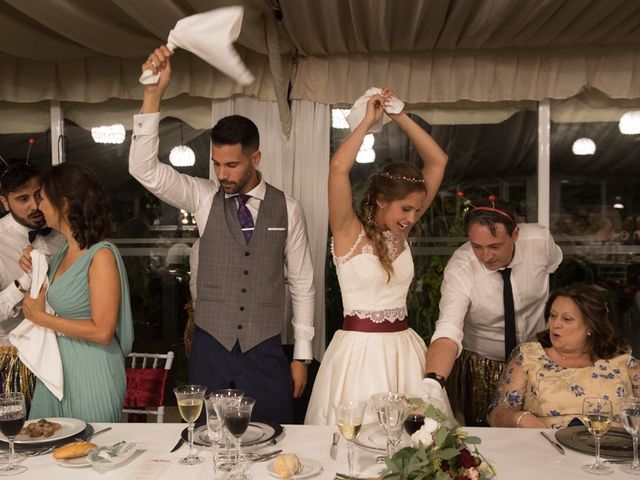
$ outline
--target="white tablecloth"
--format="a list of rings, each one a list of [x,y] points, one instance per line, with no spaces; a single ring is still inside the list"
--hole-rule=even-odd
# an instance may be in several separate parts
[[[123,424],[94,424],[95,431],[108,425],[114,429],[95,438],[95,442],[101,445],[110,445],[121,440],[137,443],[139,451],[123,464],[106,473],[100,473],[90,468],[64,468],[55,463],[51,455],[28,458],[23,464],[29,468],[27,472],[15,478],[19,480],[90,479],[150,480],[159,478],[163,480],[212,479],[211,452],[205,448],[200,451],[209,460],[204,464],[193,466],[181,466],[176,461],[187,454],[189,448],[186,444],[173,454],[168,452],[176,443],[185,424]],[[566,455],[561,455],[534,429],[468,428],[468,432],[481,438],[480,452],[497,468],[497,480],[527,479],[564,480],[571,478],[589,478],[596,477],[581,471],[581,465],[594,461],[592,457],[566,449]],[[322,472],[311,478],[319,480],[333,480],[336,472],[347,473],[346,446],[344,439],[340,440],[337,460],[332,460],[328,454],[333,432],[338,430],[332,426],[311,426],[287,425],[277,448],[319,461],[323,466]],[[380,467],[375,465],[376,454],[356,447],[358,473],[373,476]],[[254,480],[271,479],[267,469],[268,462],[254,463],[250,471]],[[621,471],[619,465],[613,465],[614,473],[605,478],[612,479],[630,479],[633,477]],[[152,467],[157,459],[167,467],[161,476],[152,475]]]

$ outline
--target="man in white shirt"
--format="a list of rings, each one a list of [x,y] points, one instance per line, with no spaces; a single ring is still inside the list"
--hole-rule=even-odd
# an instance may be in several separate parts
[[[30,288],[32,278],[20,269],[18,262],[24,248],[30,244],[44,253],[49,254],[56,253],[62,242],[62,235],[46,227],[44,216],[39,209],[41,185],[41,178],[37,169],[26,164],[25,160],[11,160],[5,170],[0,175],[0,200],[7,214],[0,219],[0,392],[21,391],[29,405],[35,384],[34,375],[19,361],[17,349],[9,342],[8,335],[24,318],[20,304],[24,296],[24,292]]]
[[[249,119],[236,115],[223,118],[212,130],[212,160],[218,181],[182,175],[158,160],[158,131],[160,102],[171,76],[170,52],[164,45],[152,53],[142,69],[160,73],[158,85],[146,85],[141,114],[135,116],[129,163],[130,173],[152,193],[165,202],[192,213],[196,218],[200,234],[200,247],[198,257],[196,325],[189,362],[189,382],[207,385],[209,390],[236,387],[257,400],[252,418],[288,423],[293,421],[292,398],[302,394],[307,382],[307,364],[312,358],[314,295],[313,272],[303,213],[298,202],[266,183],[257,169],[260,159],[258,130]],[[287,270],[287,283],[292,299],[294,339],[294,359],[290,364],[284,355],[280,338],[281,321],[284,315],[284,266]]]
[[[454,414],[463,415],[466,425],[485,425],[488,406],[492,399],[493,390],[506,360],[515,344],[532,340],[536,333],[544,329],[544,305],[548,295],[549,274],[555,271],[562,260],[562,251],[554,241],[548,229],[538,224],[517,224],[515,212],[508,204],[494,202],[471,209],[466,215],[465,226],[469,241],[456,250],[446,266],[441,290],[440,313],[427,355],[424,385],[432,398],[440,398],[445,383]]]

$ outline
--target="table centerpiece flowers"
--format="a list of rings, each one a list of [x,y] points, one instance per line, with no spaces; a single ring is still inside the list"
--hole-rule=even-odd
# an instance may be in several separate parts
[[[386,461],[387,468],[382,475],[382,480],[486,480],[495,475],[495,471],[478,450],[477,445],[481,443],[480,438],[468,435],[454,420],[450,420],[442,411],[430,405],[424,408],[424,425],[410,437],[414,445],[401,449]]]

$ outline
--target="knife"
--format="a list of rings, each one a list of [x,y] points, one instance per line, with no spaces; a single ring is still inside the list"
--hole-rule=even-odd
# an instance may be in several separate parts
[[[339,433],[335,432],[334,431],[332,443],[331,445],[329,454],[334,461],[337,457],[338,444],[340,437]]]
[[[183,438],[180,438],[178,442],[175,445],[170,451],[170,453],[172,453],[179,449],[183,444],[185,442]]]
[[[565,451],[564,451],[563,447],[556,442],[547,434],[543,431],[539,432],[557,451],[563,455],[565,455]]]

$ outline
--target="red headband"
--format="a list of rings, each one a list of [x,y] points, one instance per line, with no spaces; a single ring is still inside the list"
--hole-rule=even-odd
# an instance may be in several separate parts
[[[513,218],[509,214],[502,210],[496,208],[490,207],[476,207],[471,210],[471,212],[480,211],[491,211],[499,214],[505,217],[511,221],[512,223],[516,223]]]

